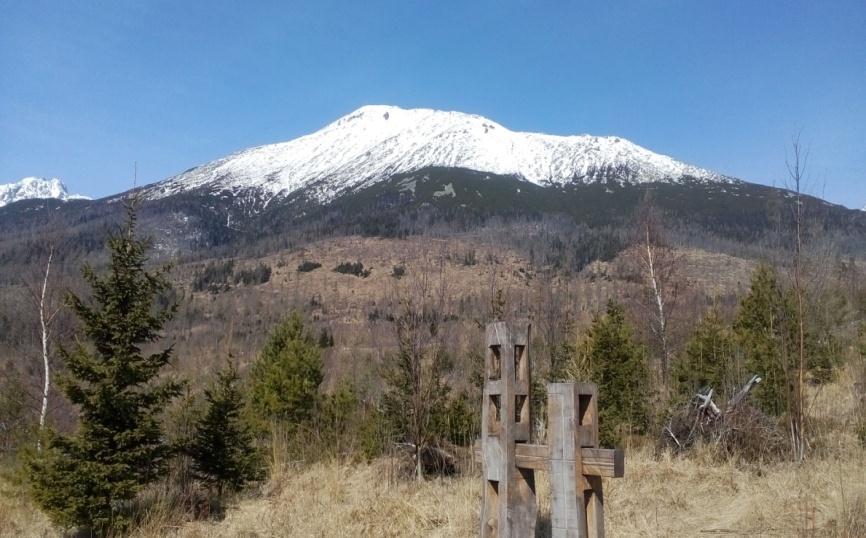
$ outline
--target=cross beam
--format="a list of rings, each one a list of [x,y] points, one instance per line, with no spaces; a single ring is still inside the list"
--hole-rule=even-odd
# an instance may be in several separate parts
[[[624,474],[624,450],[618,449],[581,448],[582,475],[595,475],[607,478],[622,478]],[[522,444],[516,444],[515,451],[516,466],[520,468],[549,472],[550,468],[549,455],[550,451],[548,445],[536,444]],[[477,463],[482,461],[480,442],[476,441],[474,448],[474,458]]]

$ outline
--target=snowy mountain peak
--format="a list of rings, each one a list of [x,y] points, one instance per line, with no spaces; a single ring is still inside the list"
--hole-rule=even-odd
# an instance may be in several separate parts
[[[59,178],[26,177],[17,182],[6,184],[0,184],[0,207],[22,200],[31,199],[43,199],[50,198],[63,200],[76,199],[88,199],[87,197],[79,195],[70,195],[66,187]]]
[[[657,154],[622,138],[585,135],[562,136],[512,131],[496,122],[480,116],[458,112],[427,109],[407,109],[384,105],[367,105],[347,114],[314,133],[286,142],[252,148],[192,169],[145,189],[148,197],[159,198],[190,190],[203,189],[213,192],[255,190],[269,197],[286,196],[302,189],[309,189],[310,195],[322,201],[329,201],[345,190],[371,185],[395,175],[433,166],[462,168],[502,175],[512,175],[542,186],[610,180],[626,183],[696,180],[730,182],[731,178]]]

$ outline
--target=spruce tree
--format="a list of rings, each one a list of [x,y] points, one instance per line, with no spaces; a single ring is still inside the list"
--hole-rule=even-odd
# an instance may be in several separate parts
[[[120,232],[110,235],[107,242],[110,254],[107,274],[100,276],[86,264],[82,274],[92,290],[89,300],[70,293],[69,305],[82,324],[83,334],[77,338],[71,350],[61,347],[60,352],[67,374],[60,384],[63,393],[79,409],[79,423],[76,433],[69,435],[49,432],[46,450],[29,463],[29,476],[35,501],[58,524],[64,527],[84,527],[99,535],[124,529],[130,521],[131,501],[142,488],[165,472],[170,450],[164,439],[159,414],[169,401],[180,392],[182,384],[159,375],[171,359],[172,347],[145,354],[141,347],[156,344],[164,325],[174,313],[175,307],[158,308],[157,297],[170,289],[166,266],[151,273],[145,269],[150,241],[136,237],[135,203],[128,205],[128,219]]]
[[[621,433],[625,430],[635,433],[643,433],[648,425],[647,400],[651,391],[648,385],[649,375],[646,367],[644,350],[634,342],[632,330],[626,320],[623,306],[609,300],[605,313],[594,318],[586,339],[586,353],[593,380],[597,383],[599,391],[599,416],[600,440],[603,445],[615,445],[621,442]]]
[[[225,489],[238,492],[246,483],[261,479],[263,475],[263,458],[254,445],[254,438],[248,426],[243,420],[241,413],[244,405],[243,396],[239,387],[239,376],[233,363],[229,362],[227,367],[217,373],[215,383],[204,392],[207,405],[204,415],[197,421],[193,440],[189,448],[194,476],[215,490],[218,498],[222,498]]]
[[[795,312],[790,299],[781,288],[774,270],[766,265],[760,265],[752,276],[749,294],[742,300],[734,325],[736,336],[746,355],[746,365],[750,373],[760,375],[763,380],[755,390],[755,399],[764,412],[777,416],[782,415],[786,409],[787,388],[785,370],[785,353],[794,353],[796,342],[796,327]]]
[[[295,313],[276,327],[254,364],[251,373],[251,407],[256,419],[263,421],[277,421],[283,423],[290,431],[304,424],[308,424],[314,419],[318,405],[318,388],[323,379],[320,349],[315,339],[305,330],[303,322],[299,314]]]
[[[674,364],[673,376],[676,404],[692,399],[698,391],[707,388],[712,388],[717,394],[726,392],[734,366],[735,347],[733,336],[718,314],[713,310],[702,319],[688,343]]]

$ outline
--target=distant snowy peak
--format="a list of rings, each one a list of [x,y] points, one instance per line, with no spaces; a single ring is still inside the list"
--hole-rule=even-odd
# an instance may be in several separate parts
[[[502,175],[513,175],[539,185],[556,185],[612,180],[624,183],[700,181],[729,182],[734,179],[650,151],[622,138],[584,135],[562,136],[512,131],[493,121],[476,115],[427,109],[403,109],[393,106],[373,105],[363,107],[309,135],[287,142],[252,148],[192,169],[145,189],[148,197],[157,198],[196,189],[240,191],[254,189],[271,196],[286,195],[307,187],[321,201],[328,201],[344,190],[375,184],[396,174],[412,172],[430,166],[463,168]]]
[[[69,194],[66,187],[60,179],[56,178],[26,177],[15,183],[4,184],[0,184],[0,207],[22,200],[31,199],[58,199],[62,200],[79,199],[90,199],[81,195]]]

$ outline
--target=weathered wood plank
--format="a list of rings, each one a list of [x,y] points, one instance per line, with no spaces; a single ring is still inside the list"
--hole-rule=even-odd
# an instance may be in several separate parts
[[[545,445],[540,445],[524,443],[518,443],[515,448],[516,467],[520,468],[544,471],[549,471],[549,464],[548,447]],[[474,458],[476,462],[482,462],[481,446],[480,442],[476,442],[474,446]]]
[[[597,388],[595,384],[587,383],[575,383],[575,389],[577,396],[575,421],[579,434],[579,446],[584,447],[598,447],[598,425]]]
[[[598,476],[609,478],[620,478],[624,476],[624,451],[620,449],[581,448],[582,460],[582,475]]]
[[[587,479],[591,488],[584,492],[584,499],[586,514],[586,520],[587,536],[590,538],[604,538],[604,506],[602,486],[602,481],[601,477],[595,476],[588,476]]]
[[[480,526],[482,538],[515,538],[534,535],[537,512],[534,469],[517,467],[516,447],[529,441],[531,418],[528,404],[530,383],[527,345],[530,340],[528,323],[510,324],[497,322],[488,324],[486,334],[485,384],[483,394],[485,408],[482,418],[482,435],[480,449],[483,471],[486,480]]]
[[[580,449],[579,430],[577,422],[579,401],[575,383],[550,383],[548,387],[548,440],[549,444],[551,499],[551,527],[552,535],[564,538],[576,538],[586,536],[585,526],[586,516],[584,503],[582,467],[582,453]]]

